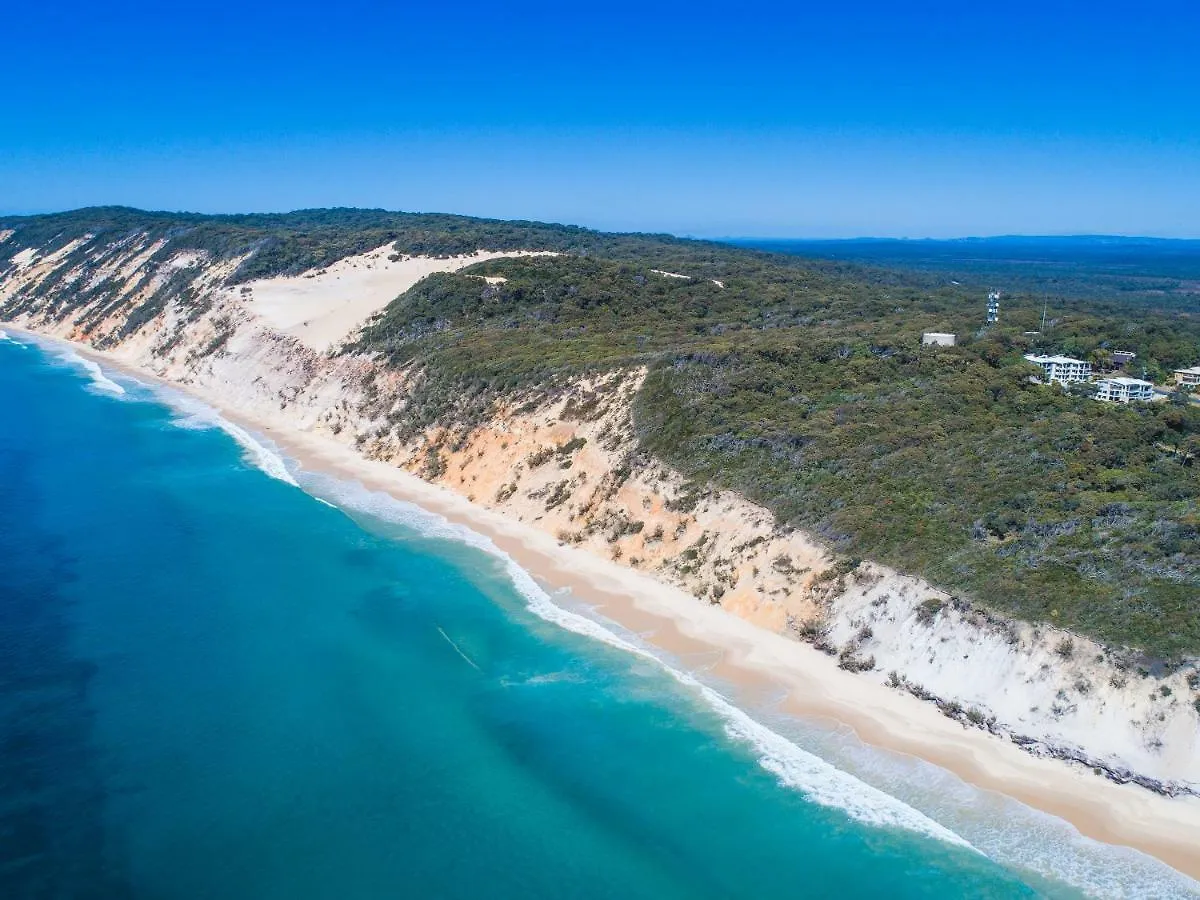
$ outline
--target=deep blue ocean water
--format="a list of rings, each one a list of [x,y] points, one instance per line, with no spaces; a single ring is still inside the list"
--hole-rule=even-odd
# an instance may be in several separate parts
[[[990,808],[940,823],[760,729],[647,657],[623,649],[587,620],[559,608],[500,556],[437,520],[317,475],[291,472],[267,449],[203,408],[82,362],[66,352],[0,340],[0,898],[118,898],[250,900],[328,898],[1007,898],[1078,895],[1047,862]],[[1126,852],[1109,874],[1103,847],[1078,843],[1079,883],[1123,897],[1135,882],[1154,896],[1186,895],[1187,885],[1144,857]],[[933,811],[947,807],[951,789],[918,788],[892,775]]]

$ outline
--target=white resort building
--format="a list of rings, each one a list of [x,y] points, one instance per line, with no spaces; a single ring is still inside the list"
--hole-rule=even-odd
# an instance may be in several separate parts
[[[1153,384],[1144,380],[1127,377],[1113,377],[1099,380],[1096,383],[1098,390],[1095,396],[1095,400],[1126,403],[1138,401],[1143,402],[1151,401],[1154,397]]]
[[[1175,378],[1177,386],[1200,386],[1200,366],[1195,366],[1174,371]]]
[[[1024,358],[1028,361],[1042,367],[1047,381],[1052,382],[1056,381],[1065,384],[1090,380],[1092,367],[1090,363],[1065,356],[1047,356],[1028,354]]]

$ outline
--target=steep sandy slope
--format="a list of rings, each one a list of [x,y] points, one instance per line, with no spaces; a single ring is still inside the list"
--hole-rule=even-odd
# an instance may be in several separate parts
[[[201,253],[164,253],[160,244],[132,236],[108,248],[46,290],[38,288],[71,251],[22,253],[0,276],[0,317],[38,331],[106,348],[122,360],[183,384],[195,385],[250,416],[334,436],[370,458],[388,461],[591,552],[637,568],[770,630],[794,636],[838,657],[842,667],[928,701],[965,726],[984,729],[1035,752],[1074,759],[1115,780],[1136,780],[1159,792],[1200,791],[1200,713],[1193,707],[1195,668],[1156,674],[1077,636],[1000,619],[917,580],[879,566],[836,558],[799,532],[780,528],[768,511],[730,493],[695,492],[679,475],[639,452],[633,435],[632,400],[645,373],[631,370],[577,381],[551,395],[508,397],[478,426],[430,429],[413,438],[403,426],[414,371],[389,371],[364,356],[341,356],[320,351],[345,337],[334,332],[379,307],[384,294],[423,267],[466,264],[469,259],[409,261],[409,268],[383,268],[384,248],[293,279],[270,279],[232,288],[224,284],[238,260],[212,265]],[[138,323],[129,301],[155,297],[181,271],[195,276],[192,290],[171,296],[155,314]],[[344,303],[329,311],[305,283],[350,288]],[[75,309],[66,300],[86,287],[96,298]]]
[[[367,253],[341,260],[325,268],[293,277],[262,279],[238,286],[250,310],[281,331],[296,336],[307,345],[319,351],[332,349],[387,304],[422,279],[435,272],[455,272],[472,264],[496,258],[542,254],[481,251],[472,254],[446,257],[400,256],[388,244]]]

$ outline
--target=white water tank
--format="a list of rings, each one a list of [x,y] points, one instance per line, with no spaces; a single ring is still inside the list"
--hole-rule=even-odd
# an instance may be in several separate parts
[[[922,345],[947,346],[954,346],[956,342],[956,335],[949,333],[926,332],[922,336]]]

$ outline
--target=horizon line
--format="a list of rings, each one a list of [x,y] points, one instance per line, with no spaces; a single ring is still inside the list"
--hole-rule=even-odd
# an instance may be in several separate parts
[[[1010,232],[990,234],[965,234],[943,237],[905,235],[901,236],[854,234],[835,236],[740,234],[705,235],[692,232],[638,229],[607,229],[573,222],[544,220],[531,218],[507,218],[469,213],[423,210],[409,210],[367,206],[331,206],[299,207],[283,210],[205,212],[185,209],[151,209],[116,203],[109,203],[41,211],[0,210],[0,217],[30,218],[86,212],[90,210],[121,209],[145,214],[217,217],[228,216],[283,216],[305,212],[342,210],[347,211],[391,213],[405,215],[442,215],[505,222],[523,222],[581,228],[601,233],[622,234],[667,235],[682,239],[722,243],[747,242],[847,243],[852,242],[922,243],[1016,240],[1084,240],[1142,241],[1168,243],[1200,243],[1200,235],[1183,237],[1140,234],[1091,232]]]

